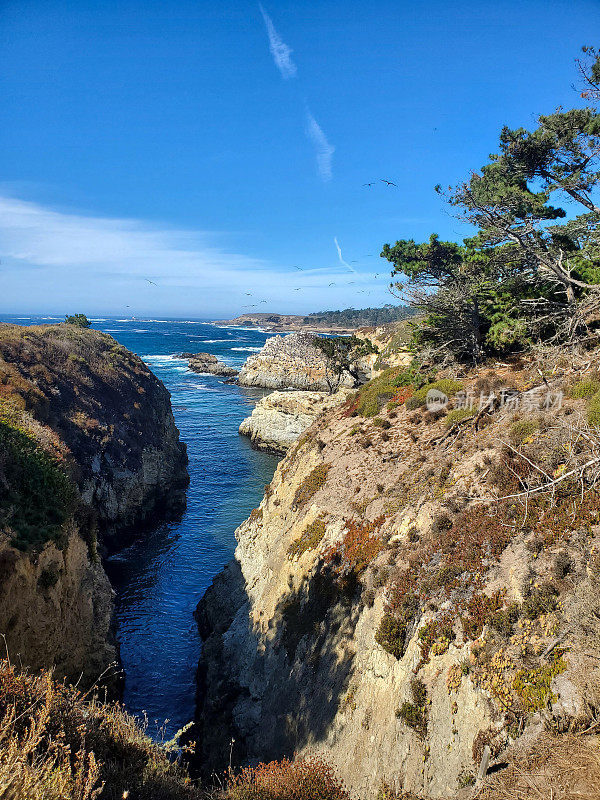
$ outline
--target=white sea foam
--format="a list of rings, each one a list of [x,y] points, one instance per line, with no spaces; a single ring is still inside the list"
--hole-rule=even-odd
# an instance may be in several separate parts
[[[151,332],[147,329],[133,329],[135,330],[132,332],[143,333]]]
[[[233,351],[244,352],[260,352],[262,349],[262,347],[235,347],[230,349]]]

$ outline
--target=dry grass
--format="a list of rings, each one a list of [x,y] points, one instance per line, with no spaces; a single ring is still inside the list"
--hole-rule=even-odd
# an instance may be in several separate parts
[[[54,681],[51,673],[44,671],[35,677],[17,670],[3,659],[0,663],[0,799],[7,800],[112,800],[125,797],[137,800],[199,800],[201,794],[178,765],[169,759],[167,749],[153,742],[135,720],[123,711],[119,704],[107,704]]]
[[[482,790],[475,795],[479,800],[597,800],[600,796],[600,751],[597,740],[569,735],[558,736],[542,735],[526,753],[516,753],[507,768],[496,775],[488,778]]]

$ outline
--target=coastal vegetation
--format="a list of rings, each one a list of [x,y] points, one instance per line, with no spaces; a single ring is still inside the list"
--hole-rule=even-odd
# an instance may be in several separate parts
[[[350,308],[342,310],[314,312],[304,317],[304,321],[306,325],[316,324],[344,328],[353,328],[379,326],[399,322],[415,315],[415,310],[406,305],[387,305],[379,308],[372,308],[358,309]]]
[[[393,275],[400,276],[395,289],[426,317],[413,336],[413,347],[437,361],[456,359],[479,363],[488,356],[524,350],[540,342],[566,344],[596,335],[600,306],[600,207],[595,199],[600,181],[600,118],[596,110],[600,71],[597,53],[593,48],[583,48],[587,62],[578,62],[586,83],[584,98],[590,105],[539,116],[535,129],[503,127],[495,155],[466,181],[445,191],[437,187],[460,217],[477,230],[460,244],[441,240],[435,233],[425,242],[404,239],[383,246],[381,255],[393,264]]]

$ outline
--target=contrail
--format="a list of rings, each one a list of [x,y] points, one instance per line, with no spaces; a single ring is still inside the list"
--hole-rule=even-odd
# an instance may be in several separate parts
[[[285,80],[296,76],[297,68],[291,58],[293,50],[287,45],[283,41],[274,26],[270,17],[266,12],[262,4],[258,4],[265,23],[271,52],[276,66]]]
[[[317,160],[318,171],[323,181],[329,181],[332,177],[332,157],[336,148],[329,143],[322,129],[313,116],[311,112],[307,109],[307,133],[315,147]]]
[[[334,237],[334,242],[338,253],[338,257],[341,264],[346,267],[355,274],[358,274],[356,270],[349,264],[343,259],[341,248],[338,242],[337,237]]]

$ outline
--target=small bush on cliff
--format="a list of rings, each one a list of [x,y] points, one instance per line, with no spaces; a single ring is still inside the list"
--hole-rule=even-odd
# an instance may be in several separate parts
[[[413,702],[405,701],[395,714],[407,725],[414,730],[420,737],[424,738],[427,732],[427,691],[425,686],[421,680],[413,678],[411,682],[411,690]]]
[[[313,521],[303,532],[300,536],[291,543],[288,549],[289,558],[300,557],[305,551],[315,549],[319,544],[323,538],[326,528],[326,515],[322,514]]]
[[[324,484],[331,465],[327,464],[321,464],[315,467],[299,486],[294,497],[293,506],[296,509],[300,508],[308,502]]]
[[[294,761],[286,759],[243,769],[239,774],[231,779],[225,793],[227,800],[349,800],[350,797],[343,784],[336,776],[331,766],[317,756]]]
[[[30,436],[7,422],[0,420],[0,451],[2,458],[0,465],[0,528],[11,532],[13,545],[23,550],[40,547],[51,539],[61,544],[63,526],[74,509],[76,502],[76,489],[53,457],[39,446]]]
[[[91,323],[88,319],[86,315],[79,313],[81,314],[69,315],[65,315],[65,323],[67,324],[74,325],[81,328],[87,328],[91,327]]]

